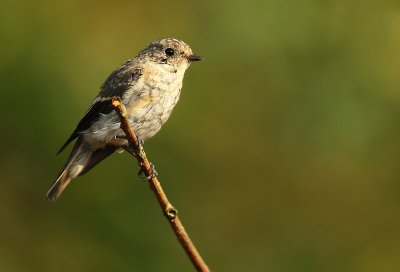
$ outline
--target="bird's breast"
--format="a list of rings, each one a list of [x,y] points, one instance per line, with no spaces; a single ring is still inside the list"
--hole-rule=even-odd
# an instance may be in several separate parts
[[[135,130],[143,140],[151,137],[160,130],[161,126],[167,121],[174,107],[178,101],[180,96],[180,91],[182,86],[183,74],[176,71],[157,67],[148,71],[143,71],[143,74],[134,86],[127,92],[126,103],[129,116]]]
[[[167,70],[157,67],[153,69],[148,69],[143,72],[143,74],[136,83],[126,92],[125,99],[127,106],[128,114],[134,115],[138,117],[143,115],[156,114],[164,114],[177,103],[182,85],[183,75],[177,72]]]

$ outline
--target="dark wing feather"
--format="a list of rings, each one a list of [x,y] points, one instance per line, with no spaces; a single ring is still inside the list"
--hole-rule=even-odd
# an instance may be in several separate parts
[[[80,121],[74,131],[65,143],[60,149],[57,154],[63,151],[64,148],[71,142],[80,135],[80,133],[88,129],[93,123],[97,121],[101,114],[106,114],[110,113],[113,109],[111,102],[112,98],[116,96],[122,97],[124,93],[128,90],[141,75],[141,69],[132,65],[132,61],[130,60],[124,64],[113,72],[110,75],[106,80],[101,87],[101,90],[94,102],[84,116]]]

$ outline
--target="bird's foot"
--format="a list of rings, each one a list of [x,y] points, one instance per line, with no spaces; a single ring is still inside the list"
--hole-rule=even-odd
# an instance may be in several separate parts
[[[150,175],[148,175],[147,177],[142,168],[142,163],[140,163],[140,169],[137,175],[139,175],[138,176],[140,180],[145,182],[150,180],[152,178],[158,176],[158,172],[155,169],[155,168],[154,164],[150,163]]]
[[[138,154],[141,157],[143,157],[144,149],[143,150],[143,145],[144,141],[140,138],[138,136],[138,144],[137,146],[132,148],[130,145],[124,147],[125,150],[136,158]],[[126,135],[125,138],[126,140]]]

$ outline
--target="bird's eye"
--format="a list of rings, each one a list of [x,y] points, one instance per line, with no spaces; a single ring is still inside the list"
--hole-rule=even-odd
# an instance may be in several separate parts
[[[175,52],[174,49],[170,48],[167,48],[165,51],[166,55],[169,56],[173,56]]]

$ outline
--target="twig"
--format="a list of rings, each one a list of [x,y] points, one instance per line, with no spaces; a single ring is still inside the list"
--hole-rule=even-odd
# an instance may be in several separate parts
[[[172,206],[163,190],[161,185],[157,178],[147,157],[143,149],[144,148],[138,149],[140,145],[136,135],[129,123],[125,106],[121,102],[120,97],[114,97],[112,100],[112,104],[121,121],[121,129],[125,132],[129,144],[132,150],[135,150],[134,154],[138,161],[142,172],[149,178],[148,182],[158,201],[162,209],[165,216],[170,224],[178,239],[197,271],[206,272],[210,271],[207,265],[204,261],[191,240],[178,216],[178,211]]]

